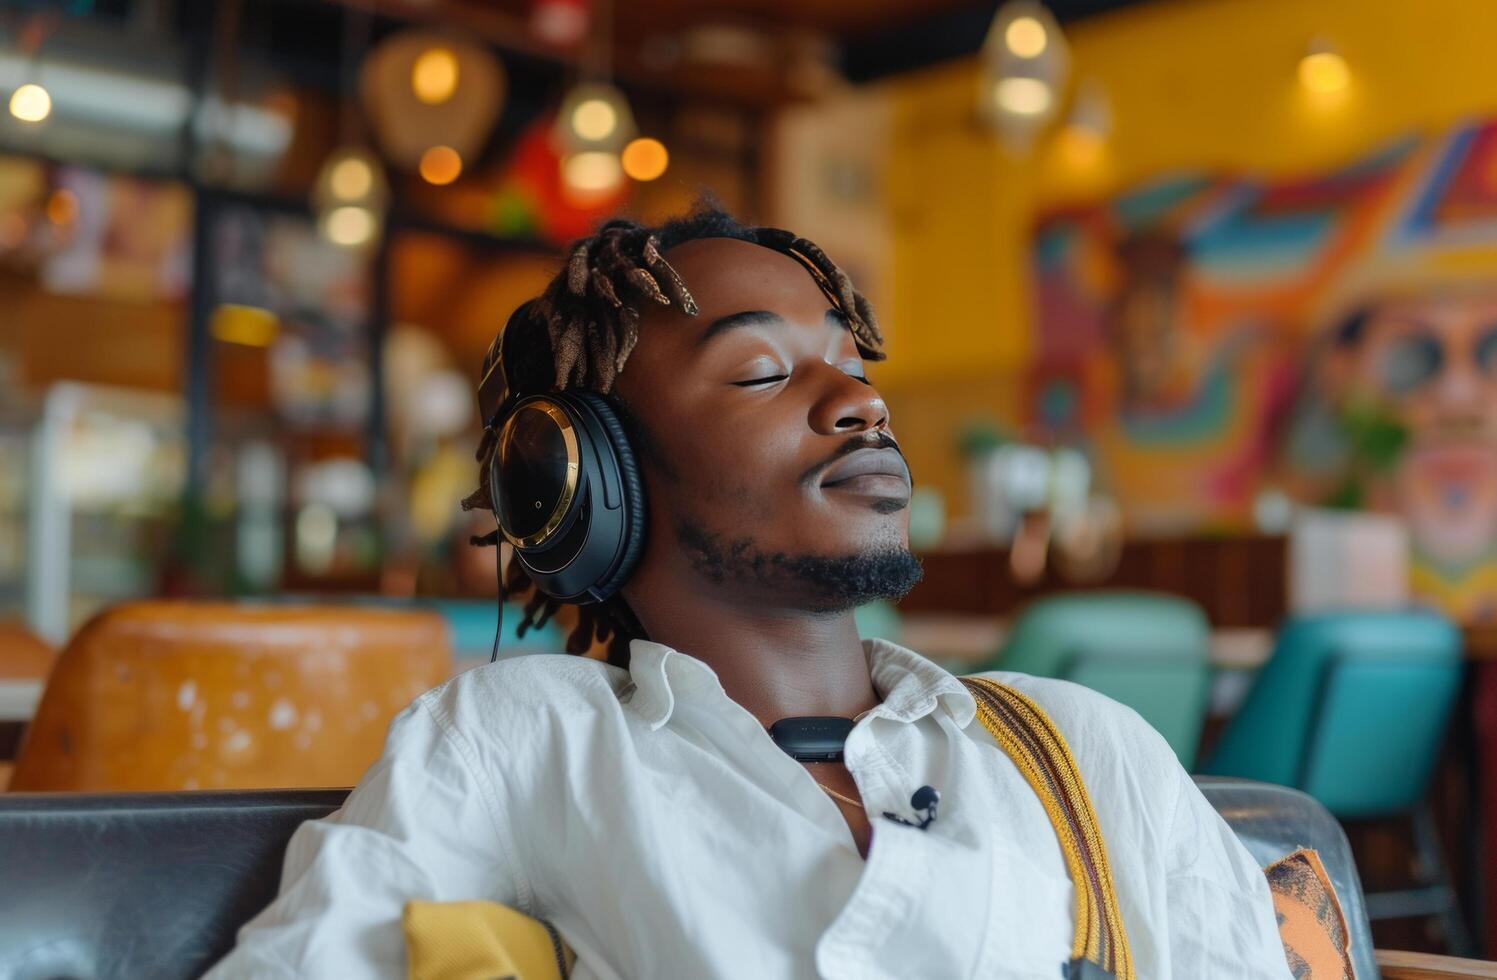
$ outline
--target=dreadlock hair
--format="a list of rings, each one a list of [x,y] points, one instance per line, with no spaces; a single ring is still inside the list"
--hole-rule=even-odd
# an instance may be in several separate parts
[[[569,246],[562,267],[540,296],[524,304],[490,345],[483,362],[481,376],[485,376],[499,355],[501,338],[511,331],[523,331],[507,343],[509,359],[505,367],[515,392],[534,393],[577,388],[609,394],[639,338],[640,308],[645,303],[673,306],[694,317],[699,309],[685,282],[662,254],[685,242],[708,238],[730,238],[771,248],[798,260],[845,318],[862,358],[883,360],[883,339],[870,305],[847,276],[816,244],[781,229],[745,226],[713,203],[703,202],[690,213],[654,228],[620,218],[606,222],[592,235]],[[602,603],[578,607],[578,622],[565,644],[568,654],[585,654],[595,642],[608,642],[608,663],[627,668],[629,642],[645,634],[621,594]],[[518,635],[547,623],[564,604],[536,589],[517,561],[511,562],[504,586],[507,594],[528,597]],[[463,501],[463,508],[493,510],[489,464],[496,447],[497,432],[486,429],[478,449],[480,487]],[[621,415],[635,448],[649,449],[649,437],[626,410]],[[471,539],[474,545],[498,545],[501,536],[497,531]]]

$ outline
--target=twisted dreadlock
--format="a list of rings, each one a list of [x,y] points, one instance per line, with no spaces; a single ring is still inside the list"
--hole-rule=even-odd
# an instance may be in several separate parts
[[[816,244],[781,229],[744,226],[715,205],[699,205],[691,214],[654,228],[618,218],[604,223],[595,234],[572,244],[560,270],[541,295],[518,310],[505,329],[525,331],[507,344],[511,358],[505,367],[515,391],[534,392],[580,388],[608,394],[639,339],[640,307],[644,302],[674,307],[694,317],[698,307],[684,280],[662,254],[683,242],[707,238],[731,238],[771,248],[799,260],[846,319],[861,356],[869,360],[883,360],[883,339],[870,305],[847,276]],[[629,641],[644,633],[620,594],[603,603],[578,607],[579,621],[566,642],[567,653],[585,654],[595,641],[608,643],[608,662],[626,668]],[[563,604],[536,589],[517,562],[511,562],[505,582],[506,594],[528,596],[518,634],[545,625]],[[488,470],[498,433],[486,430],[478,448],[480,487],[463,501],[463,509],[492,509]],[[621,413],[632,442],[648,445],[648,437],[625,411]],[[481,375],[486,375],[501,350],[496,336],[484,359]],[[478,545],[496,545],[501,537],[497,531],[471,540]]]

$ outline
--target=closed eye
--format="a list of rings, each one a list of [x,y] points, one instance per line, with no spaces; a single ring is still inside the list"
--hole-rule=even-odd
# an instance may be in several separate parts
[[[749,387],[776,383],[785,380],[789,375],[773,375],[764,377],[745,380],[730,383],[735,386],[742,387]]]
[[[866,385],[871,384],[870,380],[862,371],[862,360],[856,360],[842,363],[839,368],[850,377]]]

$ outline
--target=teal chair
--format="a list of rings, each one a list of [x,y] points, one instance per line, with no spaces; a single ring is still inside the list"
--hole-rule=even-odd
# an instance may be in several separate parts
[[[1164,737],[1186,769],[1193,766],[1207,707],[1211,677],[1209,658],[1209,623],[1199,606],[1183,598],[1149,593],[1096,592],[1060,595],[1035,601],[1022,612],[997,659],[979,669],[1004,670],[1074,681],[1133,708]]]
[[[497,603],[492,600],[426,599],[417,598],[415,604],[437,611],[448,623],[455,655],[464,667],[488,662],[491,656],[497,621]],[[566,635],[554,620],[537,629],[528,630],[522,638],[517,630],[524,614],[521,603],[505,603],[502,636],[500,640],[499,655],[501,659],[524,654],[565,652]]]
[[[1461,918],[1426,797],[1463,677],[1462,639],[1455,626],[1434,613],[1411,611],[1358,611],[1295,617],[1282,628],[1273,654],[1201,771],[1206,774],[1247,778],[1294,787],[1316,798],[1340,819],[1412,819],[1418,870],[1416,888],[1366,896],[1370,918],[1440,915],[1452,951],[1469,951],[1470,938]]]

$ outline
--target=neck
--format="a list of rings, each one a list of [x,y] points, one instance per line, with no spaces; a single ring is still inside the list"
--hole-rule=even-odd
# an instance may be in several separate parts
[[[635,595],[629,602],[649,638],[704,661],[717,673],[727,695],[766,725],[786,717],[824,715],[852,718],[880,703],[851,611],[833,614],[810,614],[803,611],[771,608],[769,603],[734,603],[693,595],[689,600],[652,602]]]

